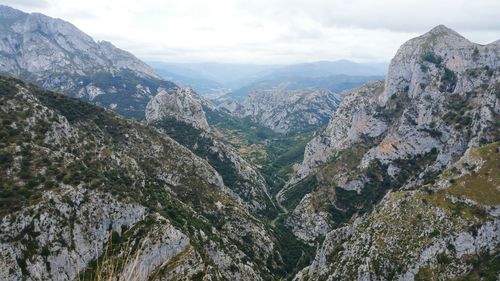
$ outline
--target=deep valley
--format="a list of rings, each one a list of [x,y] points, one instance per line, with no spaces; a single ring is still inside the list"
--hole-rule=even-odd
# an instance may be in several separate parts
[[[151,66],[109,42],[97,41],[67,21],[0,5],[0,280],[295,280],[499,280],[500,263],[500,40],[484,45],[474,43],[442,24],[402,45],[388,65],[350,62],[345,60],[288,65],[184,64],[153,62]]]

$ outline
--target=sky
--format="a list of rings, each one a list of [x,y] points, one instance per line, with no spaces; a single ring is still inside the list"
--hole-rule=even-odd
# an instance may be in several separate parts
[[[348,59],[358,62],[388,62],[404,42],[429,30],[436,25],[444,24],[474,42],[484,44],[500,39],[500,0],[312,0],[4,0],[0,3],[29,12],[38,12],[68,21],[97,40],[106,40],[146,61],[246,63],[261,64],[285,64],[326,60]]]

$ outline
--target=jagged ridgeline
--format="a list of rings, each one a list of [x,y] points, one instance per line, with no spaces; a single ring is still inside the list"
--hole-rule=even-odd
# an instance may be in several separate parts
[[[487,45],[474,44],[443,25],[402,45],[390,65],[387,77],[339,94],[320,89],[260,88],[240,102],[226,101],[217,106],[192,91],[160,78],[147,64],[106,42],[96,42],[68,22],[0,6],[0,72],[14,79],[0,76],[0,280],[110,280],[118,276],[131,280],[497,280],[499,275],[500,209],[500,40]]]
[[[58,94],[44,91],[20,81],[2,77],[0,81],[0,115],[2,122],[0,156],[1,163],[0,224],[0,280],[93,280],[111,273],[141,280],[153,279],[222,280],[246,280],[275,279],[281,274],[286,275],[279,243],[270,228],[251,215],[229,195],[220,175],[205,161],[157,130],[123,118],[107,110]]]
[[[312,265],[296,276],[298,280],[443,280],[456,278],[494,280],[498,277],[500,230],[499,210],[500,206],[499,175],[500,105],[500,46],[498,42],[487,45],[474,44],[447,27],[439,26],[427,33],[404,44],[392,60],[386,80],[367,84],[349,92],[327,127],[306,146],[304,161],[279,195],[279,199],[291,212],[287,222],[297,236],[310,242],[325,239]]]
[[[337,108],[340,102],[339,98],[333,93],[327,90],[288,90],[279,88],[277,89],[256,91],[247,96],[242,103],[233,100],[223,101],[217,108],[241,118],[249,117],[252,121],[271,129],[276,132],[286,134],[301,132],[313,131],[327,124],[332,115]]]
[[[70,23],[59,19],[54,19],[38,13],[27,13],[5,6],[0,6],[0,39],[2,43],[0,47],[0,73],[32,82],[46,89],[61,91],[66,94],[99,104],[105,107],[110,108],[127,117],[138,119],[143,119],[145,106],[150,99],[162,90],[177,87],[174,83],[161,79],[152,68],[131,54],[115,47],[111,43],[104,41],[97,42]]]

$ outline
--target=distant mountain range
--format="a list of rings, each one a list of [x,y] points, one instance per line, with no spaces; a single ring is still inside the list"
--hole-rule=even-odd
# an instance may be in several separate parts
[[[322,77],[288,76],[267,77],[235,90],[231,91],[224,95],[217,97],[216,102],[223,102],[227,100],[239,101],[241,102],[253,92],[273,90],[288,90],[292,91],[297,90],[327,90],[336,93],[359,86],[364,83],[373,80],[378,80],[383,78],[383,76],[353,76],[343,74],[339,75],[335,75]]]
[[[240,100],[255,90],[268,90],[285,85],[288,90],[313,89],[327,89],[333,91],[340,91],[357,86],[369,80],[380,79],[386,74],[388,65],[384,63],[358,63],[346,60],[326,61],[288,65],[263,65],[241,64],[204,63],[194,64],[152,62],[148,63],[163,77],[186,86],[191,86],[199,94],[213,98],[235,99]]]

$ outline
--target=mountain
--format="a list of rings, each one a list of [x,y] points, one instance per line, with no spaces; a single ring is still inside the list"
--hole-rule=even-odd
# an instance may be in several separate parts
[[[309,63],[296,64],[287,66],[274,70],[271,75],[275,77],[298,76],[305,75],[309,77],[322,77],[339,75],[358,76],[382,76],[386,74],[387,69],[387,65],[383,63],[358,63],[347,60],[338,60],[336,61],[321,61]]]
[[[254,83],[260,87],[240,101],[226,100],[217,106],[188,87],[179,86],[158,76],[155,71],[132,55],[105,42],[96,42],[68,22],[0,6],[0,71],[7,76],[0,76],[0,275],[0,280],[467,280],[496,280],[498,274],[500,235],[499,157],[500,153],[500,44],[476,45],[443,25],[403,44],[389,65],[385,80],[365,82],[381,74],[377,65],[360,65],[345,61],[283,66],[205,64],[167,65],[161,74],[201,83],[197,86],[237,88]],[[357,87],[340,93],[329,91],[329,87]]]
[[[112,112],[63,95],[44,91],[18,80],[0,77],[0,114],[2,122],[0,156],[2,168],[0,172],[0,280],[101,280],[112,274],[136,280],[162,279],[191,280],[203,279],[218,280],[226,278],[237,280],[252,280],[273,279],[276,273],[282,270],[286,256],[280,256],[278,248],[282,247],[271,231],[231,197],[231,193],[219,174],[208,163],[156,129],[123,118]]]
[[[210,102],[195,94],[190,88],[178,90],[182,93],[172,93],[162,92],[153,98],[147,105],[146,118],[148,124],[158,128],[200,157],[206,160],[210,165],[216,169],[229,189],[229,193],[233,199],[253,212],[258,212],[267,214],[276,212],[276,209],[268,193],[265,180],[255,167],[242,158],[234,148],[218,140],[214,135],[210,133],[211,129],[207,120],[206,113],[214,115],[221,114]]]
[[[95,42],[88,36],[69,23],[37,14],[27,14],[8,7],[0,7],[1,14],[6,20],[2,22],[5,33],[3,33],[6,53],[1,57],[0,61],[6,61],[4,71],[36,83],[47,89],[61,89],[67,94],[78,97],[109,108],[128,117],[144,119],[151,125],[169,125],[162,131],[167,132],[179,142],[210,162],[221,174],[223,179],[230,187],[226,191],[242,204],[254,210],[262,211],[275,208],[270,201],[263,178],[251,165],[246,162],[229,146],[217,141],[208,133],[210,129],[206,119],[204,109],[214,108],[209,101],[200,97],[189,88],[183,88],[162,79],[147,65],[130,54],[116,48],[106,42]],[[196,131],[196,136],[188,133]]]
[[[498,273],[498,246],[500,242],[498,158],[500,134],[500,48],[494,44],[484,45],[474,44],[446,26],[438,26],[427,33],[403,44],[391,62],[386,80],[368,83],[348,93],[326,128],[317,134],[306,147],[303,162],[298,166],[292,178],[278,195],[278,200],[290,211],[287,223],[298,237],[309,242],[324,240],[312,264],[296,276],[296,280],[446,280],[462,277],[474,278],[480,274],[493,274],[493,280]]]
[[[371,280],[377,279],[398,280],[497,280],[499,271],[498,267],[500,259],[498,252],[500,225],[498,217],[498,207],[500,203],[498,192],[499,179],[498,170],[500,142],[494,143],[468,149],[462,158],[436,177],[436,182],[413,189],[389,192],[368,216],[355,220],[352,224],[340,227],[328,233],[312,264],[304,269],[296,276],[295,280],[321,280],[327,278],[353,280],[365,278]]]
[[[213,80],[214,78],[207,74],[178,64],[172,64],[157,62],[149,62],[149,65],[151,65],[161,77],[167,80],[172,81],[184,87],[192,87],[194,91],[202,96],[206,96],[208,98],[217,98],[229,92],[230,90],[220,83]]]
[[[224,95],[218,96],[215,100],[215,102],[223,102],[227,100],[241,102],[252,93],[256,91],[267,91],[276,89],[283,90],[297,91],[298,90],[327,90],[333,92],[339,92],[357,87],[369,81],[382,79],[384,76],[351,76],[342,74],[333,76],[315,77],[309,77],[307,72],[303,72],[302,76],[280,76],[276,77],[272,76],[262,78],[259,80],[243,87],[232,91]]]
[[[203,95],[211,93],[201,90],[208,85],[218,85],[226,90],[234,88],[239,88],[253,81],[258,77],[275,69],[281,67],[277,65],[237,64],[211,63],[177,63],[155,62],[149,62],[158,73],[165,77],[172,77],[176,80],[186,81],[184,83],[198,91]]]
[[[338,61],[324,61],[309,63],[297,64],[285,66],[265,72],[261,73],[243,87],[232,90],[231,92],[216,99],[222,101],[227,99],[240,101],[254,91],[263,90],[269,90],[278,88],[290,90],[315,89],[325,89],[334,92],[338,92],[356,87],[368,81],[382,79],[387,70],[387,66],[382,63],[378,64],[358,63],[346,60],[340,60]]]
[[[242,104],[232,101],[227,101],[220,104],[218,108],[223,109],[232,114],[241,118],[249,117],[255,122],[280,133],[286,133],[302,131],[307,131],[321,126],[327,124],[331,116],[338,106],[340,102],[338,98],[333,93],[323,90],[302,90],[290,91],[283,89],[277,89],[266,91],[257,91],[248,96]]]
[[[4,6],[0,7],[0,73],[33,82],[47,89],[61,91],[69,95],[93,102],[112,109],[128,117],[139,119],[144,118],[144,108],[150,98],[163,89],[167,90],[176,87],[174,83],[163,80],[157,75],[153,69],[129,53],[117,48],[107,41],[96,42],[90,37],[71,24],[59,19],[55,19],[36,13],[29,14]]]
[[[180,122],[186,123],[198,129],[209,131],[210,129],[203,108],[203,100],[189,88],[178,88],[171,92],[163,90],[149,101],[146,107],[146,121],[150,123],[155,122],[167,117],[172,118]]]
[[[383,64],[357,63],[345,60],[337,61],[324,61],[309,63],[286,65],[262,65],[240,64],[204,63],[193,64],[180,63],[149,62],[159,74],[166,79],[174,81],[185,86],[190,86],[201,95],[217,100],[241,100],[255,90],[267,90],[286,86],[290,90],[313,89],[326,89],[336,92],[352,88],[370,80],[381,79],[387,71],[387,65]]]

